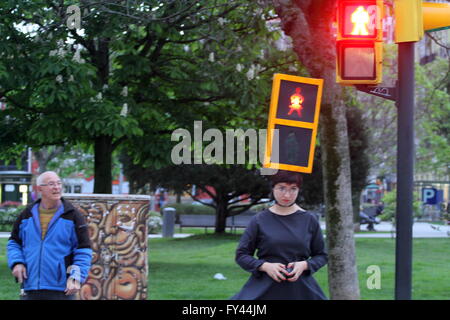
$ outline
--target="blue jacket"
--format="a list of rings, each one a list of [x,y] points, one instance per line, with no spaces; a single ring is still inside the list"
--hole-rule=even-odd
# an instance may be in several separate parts
[[[24,282],[23,287],[25,291],[32,290],[48,290],[65,291],[67,279],[71,275],[82,283],[86,281],[91,264],[92,254],[87,225],[83,215],[69,202],[61,198],[62,204],[50,222],[45,236],[42,241],[38,207],[41,200],[39,199],[22,211],[15,223],[7,245],[8,266],[12,270],[16,264],[25,264],[28,278]],[[74,266],[68,272],[68,266]]]

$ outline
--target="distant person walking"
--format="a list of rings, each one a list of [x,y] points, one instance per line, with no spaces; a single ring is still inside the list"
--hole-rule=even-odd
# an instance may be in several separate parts
[[[158,204],[159,208],[157,208],[161,211],[166,203],[166,196],[167,198],[166,192],[164,188],[158,188],[157,191],[158,200]]]
[[[12,232],[7,245],[8,265],[17,281],[21,283],[24,293],[21,297],[22,300],[73,300],[81,285],[86,279],[91,265],[92,253],[87,226],[84,216],[68,201],[62,198],[62,181],[55,172],[48,171],[41,174],[37,179],[37,190],[42,197],[24,209],[14,224]]]

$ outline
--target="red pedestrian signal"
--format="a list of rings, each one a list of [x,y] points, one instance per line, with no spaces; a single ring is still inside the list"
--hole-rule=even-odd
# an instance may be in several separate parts
[[[300,94],[301,90],[301,88],[297,86],[296,91],[290,98],[290,104],[289,106],[290,110],[288,114],[289,115],[291,115],[295,110],[300,118],[302,116],[301,112],[303,108],[302,103],[303,105],[304,100],[304,96]]]
[[[311,173],[312,169],[316,138],[318,127],[320,107],[323,84],[323,79],[314,79],[275,73],[273,81],[272,93],[268,124],[267,140],[265,152],[264,167],[268,168]]]
[[[339,0],[338,5],[337,22],[338,26],[337,33],[337,47],[336,78],[337,83],[348,84],[379,84],[382,80],[382,30],[383,0]]]

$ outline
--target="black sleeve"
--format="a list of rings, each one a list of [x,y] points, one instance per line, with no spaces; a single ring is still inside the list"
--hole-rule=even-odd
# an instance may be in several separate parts
[[[11,240],[15,241],[18,245],[22,246],[22,240],[20,237],[20,226],[23,220],[27,217],[31,217],[31,212],[29,207],[28,207],[22,211],[14,222],[12,231],[9,240]]]
[[[307,260],[309,273],[311,274],[316,272],[328,262],[328,256],[319,222],[317,219],[313,218],[311,231],[312,235],[310,244],[311,256],[309,260]]]
[[[85,218],[79,211],[75,209],[74,217],[75,229],[76,234],[78,242],[78,249],[87,248],[91,248],[91,243],[89,238],[88,225]]]
[[[256,215],[249,223],[245,231],[240,240],[238,247],[236,251],[236,255],[235,259],[237,264],[239,265],[245,270],[252,273],[257,276],[259,276],[260,272],[258,269],[265,261],[261,259],[255,259],[254,254],[257,248],[257,241],[258,229]]]

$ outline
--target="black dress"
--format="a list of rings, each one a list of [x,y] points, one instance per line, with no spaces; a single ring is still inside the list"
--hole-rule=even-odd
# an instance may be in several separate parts
[[[328,299],[323,292],[312,275],[315,272],[327,263],[328,259],[319,222],[313,214],[300,210],[285,216],[276,214],[267,209],[255,215],[251,220],[240,240],[236,253],[236,261],[243,269],[253,273],[240,292],[230,299],[249,300],[304,300]],[[308,267],[295,282],[283,281],[279,283],[275,281],[264,272],[257,270],[264,262],[281,263],[286,265],[292,261],[307,261]],[[257,249],[257,258],[253,257]]]

